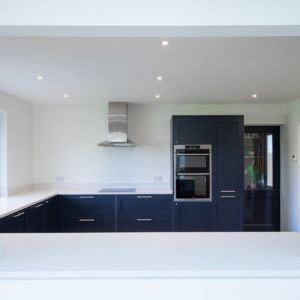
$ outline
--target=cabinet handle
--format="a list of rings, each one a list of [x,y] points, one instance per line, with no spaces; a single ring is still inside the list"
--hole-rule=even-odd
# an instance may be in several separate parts
[[[139,222],[151,222],[152,220],[152,218],[137,218],[136,220]]]
[[[137,198],[152,198],[152,196],[148,195],[144,195],[146,196],[137,196]]]
[[[93,199],[96,197],[94,196],[81,196],[78,198],[83,199]]]
[[[39,204],[33,207],[38,208],[43,206],[43,204]]]
[[[222,190],[219,192],[224,193],[234,193],[237,191],[235,190]]]
[[[24,215],[24,212],[22,212],[18,214],[13,216],[14,218],[21,217],[19,216]]]
[[[93,222],[96,220],[92,218],[89,219],[79,219],[80,222]]]
[[[179,173],[175,173],[179,176],[206,176],[211,174],[209,173],[183,173],[177,172]]]
[[[236,196],[235,195],[232,195],[228,196],[219,196],[222,198],[236,198]]]

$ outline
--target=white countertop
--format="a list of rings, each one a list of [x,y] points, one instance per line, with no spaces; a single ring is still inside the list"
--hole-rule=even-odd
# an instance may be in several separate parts
[[[15,212],[26,208],[37,203],[58,195],[81,195],[85,194],[92,195],[121,195],[144,194],[172,194],[172,190],[168,189],[160,189],[162,190],[157,189],[153,190],[138,189],[134,192],[126,193],[100,193],[99,190],[92,189],[90,190],[85,190],[83,189],[77,190],[73,190],[53,191],[29,191],[25,193],[7,197],[0,197],[0,218],[4,217]]]
[[[300,234],[296,233],[92,233],[56,234],[0,234],[0,241],[4,246],[4,258],[0,260],[0,279],[31,278],[144,278],[276,278],[300,278]]]

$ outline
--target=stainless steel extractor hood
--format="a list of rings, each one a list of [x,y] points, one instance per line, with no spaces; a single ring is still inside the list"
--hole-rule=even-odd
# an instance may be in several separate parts
[[[128,139],[127,135],[128,129],[128,121],[127,123],[128,115],[128,102],[109,102],[108,106],[108,140],[105,141],[98,144],[98,146],[113,147],[135,147],[134,143]]]

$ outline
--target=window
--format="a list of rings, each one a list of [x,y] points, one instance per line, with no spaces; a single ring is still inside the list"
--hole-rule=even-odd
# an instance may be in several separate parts
[[[7,134],[7,113],[4,111],[0,109],[0,197],[3,196],[7,196],[7,142],[6,144],[7,138],[6,139]]]

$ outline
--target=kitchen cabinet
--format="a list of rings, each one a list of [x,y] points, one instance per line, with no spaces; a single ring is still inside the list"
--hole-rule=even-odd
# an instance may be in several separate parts
[[[196,201],[191,199],[190,201],[176,202],[175,207],[175,231],[242,231],[244,224],[243,193],[243,116],[173,116],[172,121],[172,135],[173,147],[176,145],[211,145],[212,149],[211,155],[212,169],[211,177],[212,179],[212,200],[205,201],[205,200]]]
[[[208,116],[172,116],[172,140],[174,145],[203,144],[213,144],[215,140],[215,124],[212,120],[212,117]]]
[[[115,217],[115,195],[63,195],[57,197],[56,214],[56,224],[58,232],[112,232],[116,230]]]
[[[26,209],[25,222],[25,232],[30,233],[53,232],[54,230],[54,203],[55,199],[49,199],[44,201],[43,201],[32,206]]]
[[[201,203],[183,202],[175,202],[175,231],[184,232],[195,232],[199,231],[208,232],[216,230],[214,217],[213,210],[213,204],[206,202]]]
[[[0,232],[5,233],[24,233],[25,231],[25,217],[27,210],[25,209],[19,211],[0,219]]]
[[[54,198],[52,198],[33,205],[27,208],[18,211],[12,214],[0,219],[0,232],[13,233],[19,233],[52,232],[54,231]]]
[[[214,188],[215,200],[217,203],[217,218],[218,222],[217,226],[219,231],[243,231],[244,223],[243,196],[243,130],[243,117],[220,117],[216,122],[216,135],[215,168],[216,172]]]
[[[121,232],[145,232],[168,231],[172,231],[172,213],[173,199],[172,195],[117,195],[117,212],[118,216],[117,223],[117,230]]]

